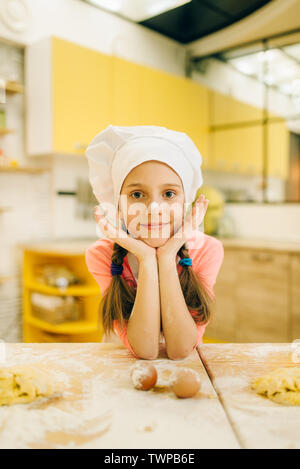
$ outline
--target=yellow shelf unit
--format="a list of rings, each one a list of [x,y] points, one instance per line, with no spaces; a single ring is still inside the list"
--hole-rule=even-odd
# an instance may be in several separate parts
[[[51,295],[64,296],[80,296],[99,295],[99,286],[92,287],[94,286],[74,286],[66,288],[59,288],[53,287],[46,285],[33,281],[26,282],[26,286],[29,290],[38,292]]]
[[[97,322],[93,323],[89,321],[77,321],[66,323],[56,325],[45,322],[47,321],[32,317],[28,317],[28,323],[35,327],[51,333],[62,334],[81,334],[97,332],[98,328]]]
[[[102,326],[98,320],[99,305],[101,298],[101,293],[99,287],[94,279],[88,271],[85,260],[85,253],[71,252],[63,253],[52,249],[43,251],[40,247],[37,249],[27,247],[24,251],[23,276],[23,338],[24,342],[101,342],[103,334]],[[37,292],[49,295],[62,296],[73,296],[78,298],[83,305],[83,318],[77,321],[53,324],[34,316],[31,303],[31,296],[33,292]],[[49,286],[38,282],[35,276],[35,272],[36,268],[46,264],[61,264],[71,269],[80,280],[80,284],[63,289]]]

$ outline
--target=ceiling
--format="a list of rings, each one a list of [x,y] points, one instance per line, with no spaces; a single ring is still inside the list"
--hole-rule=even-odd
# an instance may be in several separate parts
[[[187,0],[182,2],[174,0],[143,0],[143,3],[132,0],[83,0],[103,9],[160,33],[172,39],[184,44],[197,40],[222,29],[244,18],[270,2],[272,0]],[[148,5],[148,11],[151,12],[150,7],[152,7],[153,14],[145,14],[143,20],[138,20],[139,16],[138,14],[142,4]],[[157,11],[168,10],[156,15],[154,5]]]
[[[175,40],[181,43],[185,44],[203,37],[224,28],[245,17],[252,13],[269,2],[270,0],[193,0],[189,3],[139,23]]]

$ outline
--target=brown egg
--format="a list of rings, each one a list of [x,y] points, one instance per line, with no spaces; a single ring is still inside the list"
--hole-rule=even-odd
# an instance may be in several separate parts
[[[152,388],[156,384],[157,378],[157,373],[156,369],[152,364],[146,363],[138,363],[134,365],[131,371],[131,377],[133,384],[136,389],[143,390],[148,390]]]
[[[178,398],[186,398],[193,397],[199,390],[201,386],[201,382],[199,374],[193,370],[188,368],[177,368],[174,372],[171,378],[170,383],[171,388]]]

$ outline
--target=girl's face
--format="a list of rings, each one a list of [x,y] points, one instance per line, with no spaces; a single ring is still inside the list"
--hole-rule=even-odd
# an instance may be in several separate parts
[[[181,180],[175,171],[166,164],[158,161],[151,160],[143,163],[137,166],[128,174],[123,183],[120,194],[120,201],[119,205],[121,217],[124,219],[127,229],[135,238],[143,241],[152,247],[160,247],[178,230],[181,225],[183,220],[184,201],[184,192]]]

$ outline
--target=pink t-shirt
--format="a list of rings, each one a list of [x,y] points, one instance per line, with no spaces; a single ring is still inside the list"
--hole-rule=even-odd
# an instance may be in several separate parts
[[[212,299],[215,297],[213,289],[218,273],[223,261],[224,251],[222,242],[211,236],[198,231],[194,231],[187,241],[189,255],[192,259],[192,268],[197,273],[201,280],[204,287]],[[89,270],[99,285],[102,297],[110,285],[112,278],[110,268],[114,242],[108,238],[101,238],[91,245],[86,251],[86,262]],[[123,329],[118,321],[114,320],[113,325],[115,330],[123,343],[132,354],[137,357],[130,344],[127,337],[127,320]],[[136,288],[137,283],[131,269],[126,254],[123,264],[123,270],[121,277],[125,279],[128,284]],[[196,324],[197,330],[197,341],[194,348],[200,343],[202,343],[202,338],[208,323],[202,324]],[[179,276],[182,266],[177,263],[177,270]],[[196,312],[190,311],[192,317]]]

